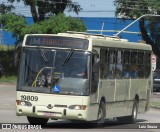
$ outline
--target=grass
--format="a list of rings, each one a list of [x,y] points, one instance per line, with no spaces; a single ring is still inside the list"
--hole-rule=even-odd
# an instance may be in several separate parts
[[[160,102],[151,102],[150,105],[152,107],[156,107],[160,108]]]
[[[16,49],[15,48],[15,46],[9,46],[1,44],[0,45],[0,51],[8,51]]]
[[[6,76],[8,77],[4,77],[0,78],[0,83],[16,83],[17,81],[17,77],[15,76]]]

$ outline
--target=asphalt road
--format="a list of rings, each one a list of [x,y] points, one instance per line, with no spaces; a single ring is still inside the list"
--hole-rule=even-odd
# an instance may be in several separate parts
[[[76,123],[78,124],[73,124],[68,121],[64,120],[57,120],[59,121],[49,120],[49,121],[47,125],[41,129],[39,128],[42,128],[38,126],[38,129],[35,131],[66,131],[90,131],[94,132],[93,131],[97,132],[98,131],[102,131],[107,132],[105,131],[120,132],[129,132],[127,131],[131,132],[133,131],[140,132],[144,131],[147,132],[159,132],[160,130],[160,129],[146,129],[145,127],[150,127],[148,126],[156,127],[160,128],[160,113],[160,109],[149,108],[151,109],[147,112],[143,114],[139,114],[138,117],[136,124],[118,124],[116,120],[107,120],[105,124],[102,128],[98,128],[94,126],[91,126],[87,124],[82,124]],[[20,125],[16,123],[18,123],[22,124],[21,127],[35,127],[33,126],[29,126],[28,122],[26,118],[27,117],[16,116],[15,111],[16,88],[16,85],[8,84],[0,84],[0,123],[2,123],[1,126],[7,124],[14,126],[12,125]],[[154,93],[152,96],[151,102],[152,101],[160,101],[160,94],[158,93]],[[22,131],[21,128],[16,129],[16,126],[14,130],[11,131]],[[5,130],[4,129],[0,129],[0,131],[10,131],[9,129]],[[31,132],[36,130],[29,130]],[[159,124],[153,124],[155,123],[159,123]],[[27,130],[22,130],[25,131],[29,131]]]

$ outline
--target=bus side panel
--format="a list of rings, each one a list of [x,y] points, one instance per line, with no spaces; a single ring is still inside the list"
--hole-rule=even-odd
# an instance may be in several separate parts
[[[115,116],[119,117],[117,116],[121,115],[119,116],[127,116],[127,110],[130,109],[129,104],[132,102],[128,101],[129,97],[130,83],[130,79],[116,79],[116,89],[115,100],[118,104],[119,102],[120,107],[119,105],[116,109],[118,112],[115,114],[119,114]]]
[[[106,103],[106,118],[112,118],[122,116],[126,116],[131,114],[130,112],[132,109],[133,101],[129,101],[130,82],[130,80],[129,79],[123,80],[109,79],[105,79],[107,80],[101,80],[102,89],[101,87],[99,90],[99,99],[101,99],[101,97],[105,97]],[[126,112],[129,111],[129,113]]]
[[[106,100],[106,102],[114,102],[115,100],[115,81],[114,80],[110,81],[112,80],[101,80],[101,88],[99,89],[99,93],[101,97],[104,96]]]
[[[105,97],[106,105],[106,118],[110,118],[114,117],[114,115],[116,111],[114,113],[114,108],[113,104],[115,100],[115,83],[113,79],[112,81],[110,80],[105,79],[100,81],[101,85],[99,89],[99,103],[101,98],[101,97]]]

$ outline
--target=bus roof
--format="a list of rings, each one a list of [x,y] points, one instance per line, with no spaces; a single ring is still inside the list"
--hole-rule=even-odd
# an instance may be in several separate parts
[[[129,49],[133,49],[138,50],[136,49],[141,50],[147,50],[151,51],[152,49],[150,45],[148,44],[138,43],[130,42],[120,41],[106,40],[93,39],[92,44],[93,42],[93,46],[97,47],[108,47],[113,48],[111,47],[116,48]],[[106,45],[107,42],[107,46]]]
[[[92,39],[92,43],[94,47],[112,47],[117,48],[128,49],[132,49],[147,50],[151,51],[152,49],[151,45],[144,43],[144,41],[140,41],[136,43],[134,42],[128,42],[128,40],[126,39],[121,39],[116,36],[107,36],[100,34],[90,34],[83,32],[74,32],[70,31],[66,33],[59,33],[57,34],[61,36],[76,37],[85,39],[89,38]],[[121,47],[120,45],[121,43]]]
[[[124,39],[120,39],[119,37],[115,36],[107,36],[100,34],[91,34],[83,32],[71,32],[71,31],[66,33],[50,34],[27,34],[25,37],[25,38],[31,36],[51,36],[49,37],[55,36],[66,37],[77,38],[87,40],[87,39],[90,40],[91,44],[88,49],[88,50],[92,50],[91,45],[94,47],[101,47],[108,48],[106,47],[112,48],[125,49],[146,50],[150,51],[152,50],[151,45],[143,43],[142,41],[136,43],[134,42],[128,42],[128,40]],[[26,41],[26,39],[24,39],[24,42]],[[23,45],[24,47],[25,43]]]

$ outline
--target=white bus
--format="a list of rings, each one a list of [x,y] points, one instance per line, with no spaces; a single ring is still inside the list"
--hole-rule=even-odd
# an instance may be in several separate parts
[[[68,33],[50,34],[29,34],[25,36],[22,46],[18,80],[17,85],[16,114],[19,116],[26,116],[30,124],[39,124],[43,125],[47,123],[49,119],[67,119],[73,121],[94,121],[98,124],[104,123],[105,119],[116,118],[121,122],[131,123],[135,122],[138,113],[145,113],[149,108],[149,101],[152,87],[151,60],[151,54],[152,50],[150,45],[139,43],[128,42],[124,40],[114,37],[107,37],[107,36],[73,32],[66,32]]]

